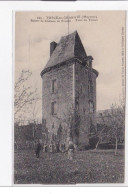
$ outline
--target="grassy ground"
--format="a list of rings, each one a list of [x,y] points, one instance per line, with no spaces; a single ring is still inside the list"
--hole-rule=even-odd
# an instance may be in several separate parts
[[[41,152],[39,159],[35,157],[35,154],[33,150],[20,150],[15,152],[15,165],[14,170],[15,170],[14,174],[14,178],[15,184],[64,184],[87,183],[122,183],[124,180],[124,158],[123,151],[119,149],[117,156],[114,155],[114,150],[96,150],[80,151],[75,154],[73,162],[67,159],[67,153],[45,153]]]

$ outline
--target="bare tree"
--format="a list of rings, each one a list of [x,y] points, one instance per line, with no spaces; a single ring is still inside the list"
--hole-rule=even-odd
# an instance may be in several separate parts
[[[118,142],[122,139],[124,138],[125,120],[125,108],[124,104],[116,105],[118,104],[112,104],[111,108],[107,111],[103,112],[103,114],[101,114],[101,118],[102,122],[101,121],[102,127],[102,128],[97,135],[98,135],[99,139],[99,141],[103,138],[109,139],[114,139],[115,141],[115,155],[117,154]],[[96,145],[97,147],[99,146],[97,145]]]
[[[35,139],[35,134],[37,129],[38,131],[37,127],[38,123],[37,118],[39,111],[41,110],[40,105],[40,100],[42,99],[38,98],[36,100],[36,97],[32,104],[29,111],[31,118],[31,120],[30,120],[33,124],[33,136]]]
[[[111,106],[110,114],[107,115],[109,116],[108,119],[109,117],[108,122],[110,126],[112,126],[109,130],[110,137],[113,137],[115,140],[115,156],[117,153],[118,143],[120,139],[124,136],[125,120],[125,110],[124,106],[117,106],[116,104]]]
[[[100,121],[97,125],[97,129],[96,133],[97,139],[98,137],[95,149],[97,149],[99,144],[103,141],[105,140],[106,142],[109,138],[109,127],[110,127],[106,120],[109,118],[108,111],[109,110],[107,110],[103,111],[103,112],[99,114],[98,118]]]
[[[37,101],[39,98],[37,92],[37,88],[33,89],[28,84],[30,78],[32,74],[33,73],[28,70],[26,71],[27,70],[22,70],[22,71],[18,79],[15,84],[14,91],[15,89],[14,94],[14,116],[16,120],[17,117],[21,112],[24,113],[27,111],[29,105],[32,105],[35,100]]]

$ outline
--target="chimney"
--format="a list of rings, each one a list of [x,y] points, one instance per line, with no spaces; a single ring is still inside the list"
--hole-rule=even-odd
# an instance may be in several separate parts
[[[50,56],[51,56],[57,45],[58,44],[54,41],[50,43]]]

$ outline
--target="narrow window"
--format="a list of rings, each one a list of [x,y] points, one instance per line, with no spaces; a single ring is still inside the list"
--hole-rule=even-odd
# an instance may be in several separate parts
[[[54,123],[53,121],[52,128],[54,128]]]
[[[52,115],[56,114],[56,102],[52,102],[51,105],[51,113]]]
[[[89,94],[91,92],[92,94],[93,90],[93,85],[91,80],[89,80],[88,86]]]
[[[80,110],[79,109],[79,97],[76,97],[75,101],[76,105],[76,111]]]
[[[52,93],[55,93],[56,81],[56,79],[52,80]]]
[[[76,106],[76,111],[80,110],[79,109],[79,103],[77,101]]]
[[[89,101],[89,112],[92,113],[94,112],[94,105],[92,101]]]
[[[82,87],[82,83],[80,86],[80,94],[82,94],[82,89],[83,91]]]

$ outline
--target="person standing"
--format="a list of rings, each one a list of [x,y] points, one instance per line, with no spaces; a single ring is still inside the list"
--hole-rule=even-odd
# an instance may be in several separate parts
[[[74,154],[74,146],[72,142],[69,142],[68,153],[68,158],[69,160],[73,160]]]
[[[39,158],[39,156],[41,149],[41,145],[39,141],[38,142],[36,148],[36,157]]]

